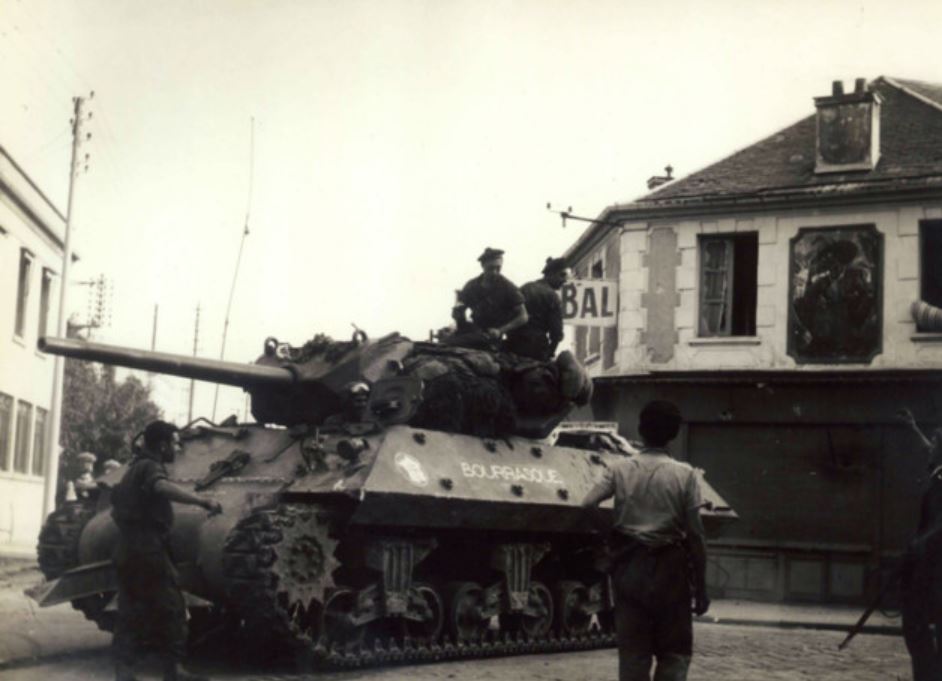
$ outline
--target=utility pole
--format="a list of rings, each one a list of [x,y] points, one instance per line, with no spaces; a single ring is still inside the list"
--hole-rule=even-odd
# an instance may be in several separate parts
[[[91,133],[84,133],[84,123],[91,118],[90,112],[87,117],[84,109],[85,101],[82,97],[73,97],[74,111],[72,122],[72,147],[64,240],[64,248],[59,297],[59,304],[56,331],[57,336],[61,337],[66,334],[68,277],[72,256],[72,242],[73,210],[75,187],[80,171],[87,171],[89,154],[81,155],[81,144],[91,138]],[[59,462],[59,443],[61,435],[64,365],[64,358],[56,355],[54,361],[54,374],[49,426],[45,461],[43,503],[43,519],[55,509]],[[88,99],[95,97],[92,91]]]
[[[156,348],[156,343],[158,323],[159,304],[155,304],[154,307],[152,326],[151,352],[154,352]],[[147,384],[149,389],[152,389],[153,385],[153,372],[147,372]]]
[[[154,309],[153,319],[152,326],[152,331],[151,352],[155,351],[156,347],[156,343],[158,320],[159,304],[155,304]]]
[[[198,350],[199,329],[200,321],[200,305],[198,304],[196,308],[193,347],[193,356],[196,357]],[[195,379],[191,378],[190,383],[187,423],[191,423],[193,419],[193,410],[195,386]]]

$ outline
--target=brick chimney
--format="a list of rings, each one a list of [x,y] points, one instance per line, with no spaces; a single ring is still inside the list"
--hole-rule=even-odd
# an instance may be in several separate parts
[[[881,98],[869,89],[864,78],[857,78],[853,92],[845,95],[842,81],[833,81],[831,96],[813,98],[817,109],[816,130],[816,154],[815,173],[826,173],[873,170],[879,160],[880,146],[879,128]]]
[[[647,181],[647,188],[650,190],[656,189],[655,188],[673,180],[672,173],[674,169],[671,165],[667,165],[664,170],[665,170],[666,176],[652,176]]]

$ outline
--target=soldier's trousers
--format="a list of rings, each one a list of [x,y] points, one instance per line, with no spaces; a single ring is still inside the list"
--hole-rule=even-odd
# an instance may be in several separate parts
[[[158,549],[129,546],[125,541],[119,541],[114,557],[118,583],[118,613],[113,642],[113,652],[116,663],[131,666],[144,651],[159,653],[166,661],[180,662],[184,657],[187,637],[186,609],[182,593],[177,582],[177,574],[167,550],[162,547]]]
[[[942,613],[936,604],[939,599],[934,593],[934,581],[925,564],[918,564],[910,567],[904,581],[902,599],[902,626],[905,643],[911,658],[913,673],[913,681],[942,681]]]
[[[615,618],[619,657],[619,681],[649,681],[652,662],[656,661],[654,681],[682,681],[686,679],[692,651],[691,595],[687,577],[687,558],[682,546],[671,546],[654,550],[639,545],[617,565],[613,573],[615,592]]]

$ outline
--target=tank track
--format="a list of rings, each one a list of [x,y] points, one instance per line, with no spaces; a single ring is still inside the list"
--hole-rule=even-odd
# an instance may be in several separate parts
[[[223,561],[227,599],[235,608],[254,641],[298,648],[310,647],[314,643],[311,634],[319,622],[325,589],[333,584],[331,574],[338,564],[333,554],[337,543],[328,535],[329,512],[316,506],[281,504],[275,506],[257,509],[237,524],[225,541]]]
[[[480,642],[467,643],[461,642],[456,643],[446,636],[432,643],[414,643],[407,640],[401,644],[392,639],[386,643],[377,641],[372,648],[348,651],[318,645],[313,648],[310,663],[316,668],[326,670],[355,669],[402,664],[417,664],[530,654],[541,654],[584,651],[616,646],[615,633],[597,632],[588,635],[559,637],[552,633],[543,637],[532,638],[523,636],[499,635],[495,632]]]
[[[303,504],[281,504],[256,510],[237,524],[227,539],[223,554],[227,599],[237,610],[249,639],[264,649],[286,648],[305,666],[317,669],[350,669],[399,664],[415,664],[512,655],[580,651],[614,646],[615,640],[610,618],[605,618],[602,628],[575,635],[559,635],[554,631],[538,636],[492,630],[472,641],[457,641],[444,633],[425,639],[394,636],[351,644],[331,643],[323,634],[321,619],[325,593],[333,584],[333,572],[339,565],[333,554],[337,544],[330,530],[337,515],[325,508]]]
[[[79,540],[83,529],[97,511],[92,501],[74,501],[65,503],[54,510],[47,518],[40,532],[37,550],[39,567],[45,578],[50,581],[80,564],[78,552]],[[95,595],[71,601],[72,607],[82,613],[86,619],[94,622],[102,631],[114,631],[114,614],[104,611],[111,598],[107,595]]]

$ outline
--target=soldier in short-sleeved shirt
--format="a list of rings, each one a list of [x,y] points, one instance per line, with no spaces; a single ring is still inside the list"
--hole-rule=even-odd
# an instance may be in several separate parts
[[[548,258],[542,272],[544,276],[540,279],[526,283],[520,289],[523,296],[528,317],[526,324],[508,334],[506,349],[510,352],[541,361],[549,361],[553,359],[557,346],[563,337],[563,312],[562,305],[558,292],[567,279],[568,271],[565,258]]]
[[[491,281],[485,281],[480,275],[468,281],[458,294],[458,302],[466,306],[471,310],[472,322],[481,329],[496,328],[503,326],[514,318],[516,309],[524,304],[524,298],[521,292],[514,284],[501,274],[496,274]]]
[[[165,540],[172,528],[174,515],[170,500],[154,491],[157,481],[168,479],[168,473],[164,464],[146,456],[138,456],[132,460],[127,471],[112,493],[112,516],[119,527],[134,540],[146,535],[156,540]]]
[[[500,274],[503,262],[503,250],[487,248],[478,259],[482,268],[482,274],[468,281],[457,294],[457,302],[451,313],[457,324],[457,331],[451,343],[462,346],[493,349],[504,335],[525,324],[528,319],[523,296],[514,284]],[[471,311],[471,323],[466,318],[467,310]]]
[[[686,538],[687,511],[697,509],[701,506],[701,493],[696,473],[690,465],[673,459],[664,448],[651,447],[642,449],[639,455],[628,458],[607,470],[597,490],[606,497],[615,496],[615,511],[614,530],[651,547],[660,547],[680,543]]]
[[[174,520],[172,502],[200,506],[215,514],[222,509],[217,501],[191,493],[170,481],[164,462],[173,460],[180,446],[179,436],[174,425],[156,420],[144,430],[144,447],[133,460],[112,493],[112,516],[120,532],[113,557],[118,582],[118,610],[113,643],[117,681],[132,681],[134,666],[146,648],[162,655],[164,664],[164,681],[198,681],[205,678],[185,672],[180,665],[185,654],[187,634],[186,608],[169,548],[169,536]]]
[[[703,614],[710,607],[705,591],[705,546],[699,512],[701,494],[696,473],[688,464],[671,459],[665,447],[678,433],[681,421],[679,410],[670,402],[654,401],[643,407],[639,421],[639,432],[645,444],[640,453],[610,466],[599,483],[589,492],[582,504],[586,508],[594,507],[603,500],[615,496],[612,542],[617,558],[612,574],[615,597],[615,621],[619,652],[619,681],[649,681],[652,662],[656,659],[657,666],[655,678],[661,681],[682,681],[686,679],[692,653],[693,634],[690,601],[695,600],[694,613]]]

